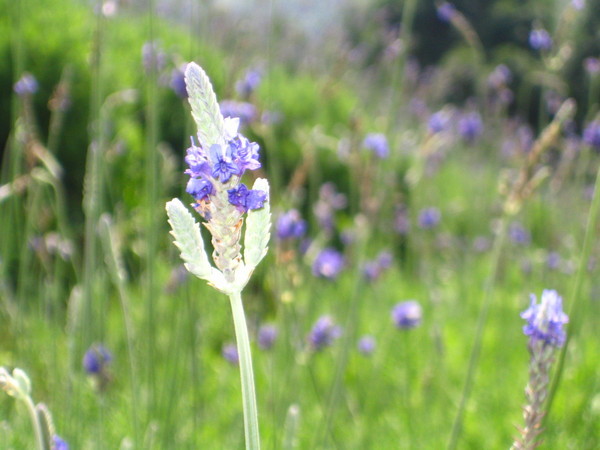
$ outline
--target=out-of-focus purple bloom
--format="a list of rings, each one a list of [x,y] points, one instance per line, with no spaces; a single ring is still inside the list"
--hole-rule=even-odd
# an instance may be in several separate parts
[[[262,123],[269,125],[274,125],[280,123],[283,119],[283,114],[277,111],[264,111],[261,115],[260,119]]]
[[[589,123],[584,130],[583,135],[583,141],[587,144],[595,149],[595,150],[600,151],[600,120],[597,119]]]
[[[244,211],[253,210],[262,208],[266,199],[266,193],[259,190],[249,190],[242,182],[239,185],[232,189],[228,190],[228,199],[231,204],[240,208]]]
[[[519,222],[514,222],[509,225],[508,234],[511,240],[516,244],[522,245],[526,245],[530,244],[531,240],[531,236],[529,231],[524,228]]]
[[[235,344],[225,344],[222,348],[222,355],[224,359],[233,365],[238,365],[239,363],[239,356],[237,348]]]
[[[504,64],[500,64],[494,68],[488,77],[488,86],[494,89],[498,90],[506,86],[512,79],[512,73],[510,69]]]
[[[166,54],[162,50],[157,42],[153,41],[143,43],[142,50],[142,64],[147,74],[153,72],[157,73],[163,70],[166,64]]]
[[[174,91],[176,95],[182,99],[188,99],[188,94],[185,82],[185,75],[184,75],[187,64],[183,64],[180,68],[174,68],[171,74],[170,88]]]
[[[394,223],[394,229],[398,234],[402,235],[406,235],[410,230],[410,222],[407,209],[404,205],[400,205],[395,208]]]
[[[549,252],[546,258],[546,264],[548,268],[552,270],[556,270],[560,268],[561,260],[560,254],[556,252],[552,251],[554,252]]]
[[[368,281],[374,281],[380,277],[383,272],[391,266],[393,260],[392,253],[384,251],[378,255],[376,259],[366,262],[363,267],[363,274]]]
[[[83,359],[83,367],[86,372],[91,375],[99,375],[103,374],[112,360],[112,355],[104,345],[100,344],[94,344],[85,352]]]
[[[478,253],[482,253],[490,249],[491,247],[491,243],[489,238],[483,236],[479,236],[474,239],[473,246],[474,250]]]
[[[434,134],[439,133],[447,129],[450,122],[450,115],[447,111],[442,109],[434,113],[429,117],[428,124],[429,131]]]
[[[365,335],[359,339],[358,344],[358,351],[362,354],[366,356],[370,356],[374,352],[376,348],[376,341],[374,337],[369,335]]]
[[[256,89],[260,85],[262,78],[262,74],[257,70],[248,70],[242,79],[236,82],[235,88],[238,94],[244,98],[248,98]]]
[[[422,318],[422,309],[420,304],[414,300],[397,303],[392,310],[391,316],[394,323],[399,329],[409,329],[414,328],[421,324]]]
[[[387,158],[389,155],[389,146],[387,138],[384,134],[378,133],[368,133],[363,142],[363,147],[368,150],[372,151],[378,158],[383,159]]]
[[[466,140],[470,142],[473,141],[480,136],[483,132],[483,123],[481,117],[479,113],[475,111],[465,114],[459,119],[458,124],[458,131],[461,136]]]
[[[305,235],[307,228],[307,224],[305,220],[303,220],[299,212],[295,209],[292,209],[279,216],[276,225],[276,234],[278,238],[282,240],[289,239],[300,239]]]
[[[329,279],[333,279],[337,278],[344,266],[345,261],[343,255],[339,252],[331,248],[324,248],[317,256],[312,266],[312,271],[315,276],[323,277]]]
[[[246,125],[253,122],[257,117],[257,112],[256,108],[253,104],[245,102],[240,102],[233,100],[224,100],[219,104],[221,112],[224,117],[228,117],[239,118],[241,123]]]
[[[454,17],[457,13],[455,6],[451,3],[447,2],[443,2],[437,9],[437,15],[440,20],[444,22],[450,22]]]
[[[418,218],[418,224],[420,228],[425,229],[431,229],[437,226],[440,222],[441,218],[441,214],[438,208],[434,207],[428,207],[420,211]]]
[[[330,316],[326,315],[319,318],[308,335],[308,341],[311,347],[315,351],[319,351],[326,347],[330,346],[333,342],[341,336],[342,331],[340,327],[336,325]]]
[[[542,51],[551,50],[553,43],[552,39],[549,34],[545,29],[541,28],[535,28],[530,31],[529,38],[529,44],[533,50]]]
[[[594,76],[600,73],[600,59],[595,57],[589,57],[584,60],[584,67],[587,73],[590,75]]]
[[[18,81],[14,84],[13,88],[15,93],[20,96],[32,95],[36,93],[39,87],[38,83],[36,79],[32,74],[28,73],[24,73]]]
[[[69,446],[68,443],[59,436],[55,434],[55,435],[52,436],[53,446],[53,450],[69,450]]]
[[[578,10],[582,10],[585,6],[587,1],[583,0],[571,0],[571,4],[574,9],[580,11]]]
[[[258,331],[257,338],[258,346],[263,350],[270,350],[273,346],[278,335],[278,330],[274,325],[268,324],[260,327]]]
[[[530,295],[530,307],[525,311],[520,316],[528,322],[523,328],[524,334],[530,337],[530,345],[540,342],[555,347],[561,347],[567,338],[563,327],[568,321],[568,316],[563,312],[562,305],[562,299],[555,290],[544,290],[542,294],[540,304],[537,304],[537,297],[533,294]]]
[[[329,230],[333,228],[333,222],[334,212],[345,207],[347,203],[347,199],[345,195],[337,192],[334,183],[329,182],[322,185],[319,191],[319,199],[313,209],[320,226]]]

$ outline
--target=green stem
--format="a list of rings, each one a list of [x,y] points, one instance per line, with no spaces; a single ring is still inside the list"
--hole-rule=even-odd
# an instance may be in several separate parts
[[[507,215],[505,214],[501,220],[499,230],[495,240],[491,258],[492,258],[490,275],[486,282],[484,289],[484,295],[475,333],[474,342],[470,357],[464,386],[458,410],[454,421],[450,439],[448,446],[449,450],[455,449],[461,432],[466,406],[472,389],[474,378],[480,355],[483,341],[483,335],[487,321],[497,275],[501,253],[505,241],[507,226]]]
[[[229,295],[232,310],[239,358],[242,390],[246,449],[252,450],[256,450],[260,449],[260,444],[258,424],[258,419],[254,379],[249,338],[244,311],[240,292],[235,292]]]
[[[30,396],[24,394],[23,399],[27,407],[34,429],[38,450],[48,450],[44,440],[44,435],[40,424],[35,406]]]

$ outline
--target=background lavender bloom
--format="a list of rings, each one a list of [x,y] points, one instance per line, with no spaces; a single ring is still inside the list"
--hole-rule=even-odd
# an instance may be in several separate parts
[[[368,261],[364,264],[363,269],[363,274],[368,281],[374,281],[381,276],[384,271],[392,265],[393,257],[391,253],[386,251],[382,251],[374,260]]]
[[[437,15],[440,20],[444,22],[450,22],[457,13],[455,6],[451,3],[447,2],[443,2],[437,9]]]
[[[316,351],[319,351],[326,347],[330,346],[333,342],[335,340],[341,336],[341,328],[334,323],[332,318],[326,315],[319,318],[313,327],[308,337],[308,341],[312,349]]]
[[[586,71],[589,75],[594,76],[600,73],[600,59],[598,58],[593,57],[589,57],[584,60],[584,67]]]
[[[436,112],[431,115],[428,121],[428,127],[430,132],[434,134],[439,133],[447,129],[448,125],[450,121],[450,117],[449,113],[445,110],[441,110]]]
[[[277,328],[273,325],[267,324],[260,327],[258,331],[257,338],[258,346],[263,350],[270,350],[273,346],[277,338],[278,334]]]
[[[220,110],[224,118],[225,117],[230,117],[239,118],[242,125],[246,125],[251,123],[257,119],[258,115],[256,107],[253,104],[245,102],[240,102],[233,100],[225,100],[220,103]]]
[[[480,136],[483,132],[483,123],[480,114],[474,111],[469,113],[465,114],[459,119],[458,126],[458,132],[465,140],[469,141],[473,141]]]
[[[257,70],[248,70],[242,79],[236,82],[235,87],[238,94],[245,98],[249,97],[256,89],[260,84],[262,80],[262,74]]]
[[[224,359],[233,365],[238,365],[239,363],[239,356],[237,348],[238,347],[234,344],[225,344],[222,348],[222,355]]]
[[[112,355],[104,345],[100,344],[94,344],[85,352],[83,359],[83,366],[86,372],[91,375],[99,375],[103,373],[111,362],[112,360]]]
[[[185,64],[179,68],[173,69],[171,73],[170,87],[174,91],[176,95],[182,99],[188,99],[188,94],[185,82],[184,72],[185,73],[186,64]]]
[[[494,68],[488,77],[488,85],[492,88],[497,90],[502,88],[506,86],[512,79],[512,73],[510,69],[504,64],[500,64]]]
[[[368,150],[372,151],[378,158],[383,159],[387,158],[389,155],[389,146],[387,138],[384,134],[378,133],[368,133],[363,142],[363,147]]]
[[[14,84],[13,88],[15,93],[20,96],[31,95],[35,94],[39,87],[38,83],[35,77],[29,73],[24,73],[18,81]]]
[[[434,207],[428,207],[420,211],[418,218],[418,224],[420,228],[427,229],[431,229],[437,226],[441,219],[441,214],[438,208]]]
[[[567,338],[563,327],[568,321],[568,316],[562,311],[562,299],[555,290],[544,290],[542,294],[540,304],[537,304],[537,297],[533,294],[530,295],[530,307],[525,311],[520,316],[528,322],[523,328],[524,334],[530,337],[530,345],[534,345],[537,342],[542,342],[548,345],[556,347],[561,347]]]
[[[313,263],[312,270],[314,275],[330,279],[336,279],[343,268],[345,262],[343,255],[339,252],[331,248],[324,248],[318,255]]]
[[[508,231],[508,235],[511,240],[516,244],[523,245],[529,245],[531,241],[531,236],[529,231],[524,228],[519,222],[514,222],[509,225]]]
[[[548,50],[552,48],[553,43],[552,39],[549,34],[545,29],[541,28],[536,28],[531,30],[529,36],[529,44],[534,50],[543,51]]]
[[[53,444],[53,450],[69,450],[69,446],[67,442],[65,441],[59,436],[55,434],[52,438]]]
[[[396,304],[392,310],[391,316],[394,323],[399,329],[409,329],[419,326],[422,320],[422,309],[419,303],[413,299]]]
[[[307,228],[306,220],[303,220],[299,212],[295,209],[292,209],[280,215],[276,223],[276,234],[278,238],[282,240],[289,239],[297,239],[301,238],[305,235]]]
[[[369,335],[365,335],[359,339],[358,344],[358,351],[362,354],[366,356],[370,356],[375,350],[376,346],[376,341],[374,337]]]
[[[552,270],[556,270],[560,268],[561,260],[559,253],[552,251],[554,252],[549,252],[546,258],[546,264],[548,268]]]
[[[590,146],[596,150],[600,152],[600,120],[594,120],[588,124],[584,130],[583,135],[583,141]]]
[[[163,70],[166,64],[166,55],[161,49],[159,44],[155,40],[150,42],[146,42],[142,47],[142,63],[146,73],[155,72],[159,72]]]
[[[395,232],[401,235],[406,235],[410,230],[410,221],[408,215],[408,210],[404,205],[400,205],[395,207],[394,222],[394,228]]]

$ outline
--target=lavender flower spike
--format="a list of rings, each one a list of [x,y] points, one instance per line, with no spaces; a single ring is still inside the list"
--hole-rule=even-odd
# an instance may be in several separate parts
[[[565,344],[566,336],[563,327],[568,321],[568,317],[563,311],[561,298],[555,290],[543,290],[542,297],[539,305],[536,298],[532,293],[530,307],[520,315],[528,322],[523,329],[525,335],[529,337],[530,364],[529,369],[529,381],[525,391],[527,403],[523,410],[525,425],[520,431],[521,436],[513,443],[512,450],[532,449],[539,445],[538,436],[543,431],[541,427],[543,417],[545,413],[544,408],[550,376],[550,370],[553,362],[555,350]]]

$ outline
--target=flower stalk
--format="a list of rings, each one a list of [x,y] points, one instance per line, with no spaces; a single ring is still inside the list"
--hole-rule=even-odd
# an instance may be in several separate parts
[[[239,358],[243,402],[246,449],[260,449],[257,407],[249,339],[241,294],[254,269],[266,254],[270,233],[269,185],[266,179],[257,178],[251,190],[241,182],[244,171],[260,168],[258,144],[251,142],[238,132],[239,118],[222,117],[211,83],[205,73],[196,63],[189,63],[185,71],[185,80],[193,117],[198,128],[197,145],[193,138],[185,159],[189,169],[184,172],[191,176],[185,190],[196,199],[192,206],[204,218],[204,225],[211,233],[213,267],[206,253],[200,227],[183,204],[177,199],[168,202],[166,207],[176,245],[180,250],[186,269],[228,296],[231,304]]]

